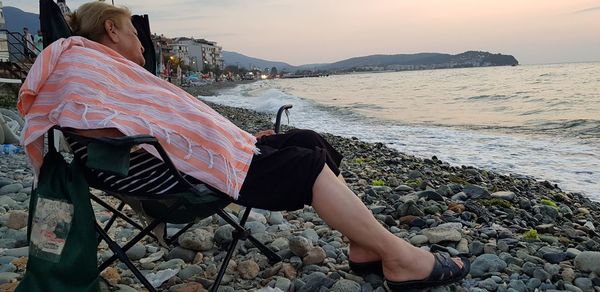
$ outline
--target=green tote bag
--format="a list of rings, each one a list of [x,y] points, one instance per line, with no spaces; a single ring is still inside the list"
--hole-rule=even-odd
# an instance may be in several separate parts
[[[99,291],[99,272],[97,266],[97,244],[96,233],[94,228],[95,218],[89,197],[89,188],[84,176],[83,168],[75,160],[70,164],[66,163],[63,157],[55,151],[51,151],[46,154],[41,170],[37,189],[32,192],[30,203],[30,212],[28,229],[29,249],[29,256],[26,274],[15,291],[55,291],[68,292]]]

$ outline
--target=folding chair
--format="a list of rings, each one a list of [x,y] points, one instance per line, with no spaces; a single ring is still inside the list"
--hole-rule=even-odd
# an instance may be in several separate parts
[[[282,258],[251,235],[249,230],[244,227],[252,208],[246,208],[239,223],[222,209],[231,203],[231,198],[206,185],[193,185],[187,181],[175,167],[169,157],[156,138],[148,135],[129,136],[116,138],[98,137],[93,138],[82,136],[72,129],[65,129],[58,127],[54,127],[46,133],[51,151],[57,151],[53,145],[55,129],[62,132],[67,138],[87,146],[88,155],[94,151],[116,151],[122,153],[128,153],[132,147],[144,144],[154,147],[173,176],[183,185],[188,187],[189,192],[158,196],[154,194],[146,194],[142,196],[136,196],[135,199],[141,201],[145,212],[155,219],[145,227],[121,212],[126,204],[123,200],[116,208],[92,194],[91,199],[113,213],[112,217],[102,226],[96,222],[95,227],[98,234],[98,243],[104,240],[114,255],[99,265],[99,270],[102,271],[119,259],[127,266],[138,280],[150,291],[157,291],[134,265],[125,253],[145,236],[160,239],[151,231],[162,223],[188,223],[185,227],[171,237],[167,237],[165,232],[165,242],[171,244],[194,224],[194,220],[208,217],[216,214],[234,228],[233,239],[229,246],[225,258],[210,290],[216,292],[225,273],[228,264],[237,246],[238,240],[249,240],[273,263],[280,262]],[[71,33],[63,18],[57,5],[51,0],[40,0],[40,23],[46,45],[61,37],[69,37]],[[109,237],[108,231],[118,217],[141,231],[129,241],[122,246]],[[113,161],[107,160],[104,165],[98,165],[97,170],[111,171],[113,166],[122,163],[128,158],[128,154]],[[279,132],[281,115],[289,109],[292,105],[285,105],[278,110],[276,121],[275,131]],[[100,184],[89,183],[91,187],[101,190],[106,189]],[[119,199],[119,194],[107,192]],[[164,201],[168,201],[169,205],[165,208]],[[148,30],[144,35],[151,35]]]
[[[146,135],[128,136],[116,138],[102,137],[85,137],[72,130],[55,126],[48,133],[48,141],[53,141],[54,130],[60,130],[67,139],[72,140],[87,146],[88,156],[93,155],[92,151],[117,151],[123,153],[128,153],[132,147],[144,144],[153,146],[169,169],[179,182],[188,187],[189,192],[166,195],[146,194],[142,196],[136,196],[135,199],[141,201],[145,212],[155,219],[145,227],[136,222],[122,212],[126,202],[122,201],[116,208],[105,202],[96,196],[91,195],[91,199],[114,214],[103,227],[96,223],[95,227],[99,236],[98,243],[104,240],[114,255],[99,265],[99,270],[103,271],[118,259],[126,265],[140,282],[150,291],[157,291],[134,265],[125,253],[146,236],[159,238],[151,231],[162,223],[188,224],[170,238],[165,234],[165,242],[169,244],[175,243],[178,237],[194,225],[195,221],[216,214],[233,227],[232,240],[228,247],[226,255],[212,287],[210,291],[217,291],[232,256],[235,251],[239,240],[249,240],[266,256],[271,264],[281,261],[281,257],[251,235],[250,230],[244,227],[252,208],[246,208],[239,223],[222,209],[232,202],[231,198],[206,185],[193,185],[185,179],[173,164],[170,158],[155,137]],[[122,247],[108,236],[108,231],[118,217],[141,231]],[[100,171],[113,171],[113,165],[122,165],[125,161],[109,160],[93,169]],[[279,132],[282,112],[286,112],[292,105],[284,105],[279,109],[277,114],[275,132]],[[106,188],[100,184],[96,183],[91,180],[89,186],[101,190]],[[160,201],[170,201],[170,205],[166,208]],[[129,160],[129,156],[117,156],[117,159]],[[118,194],[106,191],[117,198],[123,198]]]

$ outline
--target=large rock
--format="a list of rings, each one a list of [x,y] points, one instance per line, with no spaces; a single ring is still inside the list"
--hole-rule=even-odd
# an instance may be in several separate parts
[[[8,185],[15,183],[15,181],[11,179],[3,177],[0,177],[0,188],[5,186]]]
[[[471,265],[470,274],[474,277],[480,277],[487,273],[492,272],[500,272],[504,270],[507,266],[506,262],[505,262],[496,255],[494,254],[484,254],[479,256],[475,259]]]
[[[226,245],[232,242],[233,238],[233,235],[234,227],[230,225],[223,225],[218,228],[215,232],[214,237],[215,241],[220,245]]]
[[[427,237],[430,243],[437,243],[445,241],[451,241],[456,242],[462,240],[462,235],[460,231],[462,225],[459,223],[446,223],[435,227],[423,230],[423,234]]]
[[[419,217],[424,215],[424,213],[419,207],[413,200],[410,200],[400,205],[397,210],[400,216],[414,215]]]
[[[334,280],[331,279],[321,272],[314,272],[309,274],[301,279],[306,283],[297,291],[301,292],[318,291],[322,288],[329,288],[334,284]]]
[[[4,186],[0,188],[0,195],[5,195],[11,193],[16,193],[20,191],[23,187],[23,185],[19,183],[13,183]]]
[[[502,199],[513,202],[515,200],[516,196],[514,192],[508,191],[498,191],[500,192],[495,192],[491,194],[492,199],[493,198],[497,198]]]
[[[134,261],[143,258],[146,254],[146,248],[143,244],[139,243],[137,243],[129,249],[126,253],[129,258]]]
[[[587,272],[595,272],[596,274],[600,274],[600,252],[590,251],[583,251],[576,256],[574,261],[575,263],[575,267],[580,270]]]
[[[484,188],[476,185],[467,185],[463,190],[463,191],[469,198],[474,199],[483,199],[488,198],[490,197],[490,193]]]
[[[20,276],[18,273],[6,272],[0,272],[0,284],[2,284],[9,283],[14,281]]]
[[[15,211],[10,211],[8,219],[6,225],[9,228],[18,230],[26,226],[27,226],[28,220],[28,213],[24,211],[20,211],[19,210]]]
[[[213,234],[205,229],[194,229],[196,230],[186,232],[180,236],[178,240],[181,247],[197,251],[205,251],[210,250],[213,246]]]

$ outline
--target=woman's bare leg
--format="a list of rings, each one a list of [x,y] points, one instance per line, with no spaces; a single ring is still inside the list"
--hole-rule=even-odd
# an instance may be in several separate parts
[[[348,254],[351,261],[358,263],[363,263],[368,262],[377,261],[381,260],[380,256],[376,253],[371,251],[352,240],[350,240],[349,245],[349,250]],[[346,181],[341,172],[336,178],[346,186],[348,186]]]
[[[392,234],[381,225],[374,217],[371,212],[363,203],[326,165],[319,175],[313,187],[313,197],[312,206],[322,219],[331,227],[338,230],[356,244],[358,248],[376,254],[382,259],[384,272],[387,279],[394,281],[402,281],[423,279],[428,276],[433,267],[434,259],[431,253],[413,246]],[[463,265],[460,261],[455,259],[459,265]]]

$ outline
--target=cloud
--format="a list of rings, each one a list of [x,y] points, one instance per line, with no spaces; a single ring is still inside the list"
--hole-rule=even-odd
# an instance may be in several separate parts
[[[587,13],[592,12],[596,12],[600,11],[600,6],[596,6],[596,7],[587,8],[587,9],[580,10],[573,12],[574,14]]]

